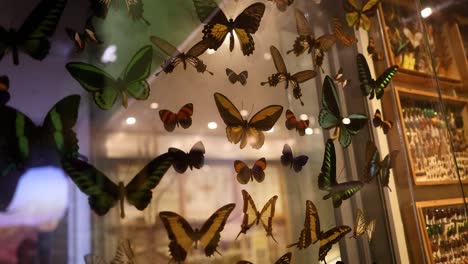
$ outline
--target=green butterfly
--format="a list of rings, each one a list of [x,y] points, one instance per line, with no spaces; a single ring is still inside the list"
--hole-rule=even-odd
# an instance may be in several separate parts
[[[384,90],[388,85],[398,70],[398,66],[392,66],[384,71],[377,79],[378,80],[373,79],[370,73],[369,67],[365,58],[360,52],[357,56],[357,65],[358,69],[359,79],[361,83],[360,87],[362,92],[365,96],[369,96],[369,99],[374,99],[374,95],[378,100],[381,99],[384,94]]]
[[[49,52],[50,48],[50,43],[48,38],[52,36],[56,29],[59,20],[66,5],[67,0],[42,0],[33,10],[18,30],[9,29],[8,31],[4,28],[0,26],[0,61],[7,52],[7,51],[11,50],[13,55],[13,61],[15,65],[19,65],[19,56],[18,51],[20,50],[37,60],[43,60]]]
[[[66,97],[55,104],[45,117],[42,126],[36,126],[32,120],[20,111],[8,106],[0,106],[0,120],[2,120],[2,128],[0,131],[0,156],[3,161],[9,160],[8,168],[12,165],[17,168],[40,165],[53,162],[64,157],[78,157],[78,141],[73,128],[77,120],[80,99],[80,95],[72,95]]]
[[[111,109],[120,94],[122,105],[126,108],[128,105],[128,97],[130,96],[138,100],[144,100],[148,98],[150,93],[150,87],[146,80],[149,76],[151,71],[152,56],[153,52],[152,47],[148,45],[140,49],[133,57],[123,72],[118,79],[113,78],[110,74],[92,65],[84,63],[76,62],[69,63],[65,66],[72,76],[81,84],[84,89],[92,94],[94,100],[98,107],[105,110]]]
[[[120,201],[121,218],[125,218],[124,205],[125,199],[139,210],[144,210],[150,202],[152,198],[152,191],[158,184],[173,163],[173,155],[166,153],[157,157],[150,162],[125,186],[123,182],[119,182],[118,185],[113,182],[103,173],[90,164],[79,159],[66,159],[62,160],[62,166],[65,172],[70,176],[73,181],[82,192],[89,196],[88,201],[90,206],[95,213],[101,216],[104,215]]]
[[[391,191],[390,187],[388,185],[389,183],[390,171],[393,166],[394,161],[399,152],[400,151],[393,151],[389,154],[382,160],[379,152],[374,142],[368,141],[366,149],[366,176],[364,182],[368,183],[377,177],[380,177],[380,182],[383,187],[387,187]]]
[[[319,123],[322,128],[327,129],[335,128],[334,136],[331,138],[334,140],[338,138],[341,145],[346,148],[351,144],[351,136],[356,135],[368,122],[367,116],[360,114],[353,114],[343,118],[341,115],[339,107],[339,99],[337,93],[335,84],[332,78],[326,75],[322,89],[322,108],[319,114]]]
[[[325,152],[321,170],[318,181],[318,186],[320,190],[328,191],[328,194],[323,197],[324,200],[332,198],[334,207],[337,208],[341,205],[343,200],[347,200],[351,197],[362,188],[364,183],[360,181],[350,181],[338,184],[336,180],[336,158],[335,149],[333,141],[329,139],[326,144]]]

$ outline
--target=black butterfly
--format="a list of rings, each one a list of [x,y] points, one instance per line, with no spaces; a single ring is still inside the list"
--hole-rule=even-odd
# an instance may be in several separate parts
[[[176,148],[169,148],[169,152],[174,156],[173,168],[179,173],[183,173],[190,167],[191,171],[194,167],[198,169],[202,168],[204,164],[204,159],[205,149],[203,143],[200,141],[194,145],[188,153]]]
[[[8,102],[10,98],[9,87],[9,80],[8,76],[2,75],[4,76],[0,76],[0,106],[3,105],[4,105]]]
[[[248,71],[242,71],[241,73],[237,74],[232,70],[228,68],[226,68],[226,73],[231,83],[234,84],[237,82],[238,82],[245,86],[247,82],[248,75]]]
[[[295,172],[300,172],[305,164],[308,162],[309,157],[305,155],[301,155],[297,157],[293,157],[293,155],[291,147],[287,144],[285,144],[282,151],[283,155],[281,157],[281,162],[283,166],[289,166],[289,167],[294,169]]]
[[[43,60],[47,55],[49,53],[50,45],[48,38],[54,33],[64,8],[66,4],[67,0],[42,0],[34,9],[26,19],[20,28],[16,32],[13,28],[8,31],[4,28],[0,26],[0,61],[7,52],[7,51],[11,50],[13,55],[13,61],[15,65],[19,65],[19,50],[29,55],[36,60]]]
[[[70,28],[65,28],[67,34],[72,41],[73,39],[77,52],[82,52],[86,46],[86,42],[90,43],[101,44],[102,42],[96,35],[95,30],[92,24],[92,17],[90,17],[87,21],[83,32],[79,32]]]
[[[91,9],[92,9],[95,16],[105,19],[107,16],[111,3],[115,7],[119,7],[121,0],[90,0],[91,5]],[[124,0],[126,5],[129,17],[134,21],[141,20],[148,25],[150,24],[143,16],[143,5],[142,0]]]
[[[364,182],[368,183],[376,177],[380,177],[382,187],[387,187],[391,191],[390,187],[388,185],[389,183],[390,171],[393,166],[393,162],[396,158],[399,152],[400,151],[393,151],[387,155],[382,161],[379,151],[373,142],[369,141],[367,144],[366,153],[366,158],[367,162],[366,169],[366,174]]]
[[[376,80],[372,78],[367,62],[365,58],[362,54],[357,54],[357,63],[358,69],[359,79],[361,83],[360,87],[362,92],[365,96],[369,96],[369,99],[373,99],[374,95],[379,101],[384,94],[384,90],[390,82],[398,70],[398,66],[392,66],[384,71]]]

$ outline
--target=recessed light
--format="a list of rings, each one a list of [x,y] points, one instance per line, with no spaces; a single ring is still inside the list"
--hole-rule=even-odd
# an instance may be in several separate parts
[[[128,117],[126,120],[126,124],[129,125],[134,125],[136,122],[136,118],[132,117]]]
[[[213,49],[207,49],[206,53],[209,55],[211,55],[215,53],[216,51]]]
[[[245,117],[248,116],[249,112],[246,110],[244,109],[240,111],[241,116]]]
[[[113,44],[111,45],[110,45],[106,48],[101,57],[101,61],[102,63],[106,63],[115,62],[117,58],[116,52],[117,50],[117,46]]]
[[[307,128],[306,127],[305,132],[307,135],[311,135],[314,134],[314,130],[311,128]]]
[[[159,104],[155,102],[154,102],[150,104],[150,108],[153,109],[157,109],[159,106]]]
[[[343,118],[342,121],[343,124],[347,125],[351,123],[351,120],[348,118]]]
[[[300,117],[301,120],[308,120],[308,115],[304,114],[301,114]]]
[[[266,131],[268,133],[273,133],[274,132],[274,128],[273,126],[270,130]]]
[[[208,124],[208,128],[213,130],[217,128],[218,126],[216,122],[209,122]]]
[[[432,15],[432,9],[429,7],[424,8],[421,12],[421,16],[424,18],[426,18]]]

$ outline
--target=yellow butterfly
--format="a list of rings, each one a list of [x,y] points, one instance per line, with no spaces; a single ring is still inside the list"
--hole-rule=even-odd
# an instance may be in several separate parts
[[[350,238],[356,238],[365,234],[366,233],[368,238],[368,242],[370,243],[372,239],[373,234],[375,230],[376,223],[376,219],[371,220],[368,224],[366,221],[363,212],[359,209],[357,209],[356,217],[355,222],[353,234],[354,235]]]
[[[129,264],[133,264],[135,263],[134,258],[134,254],[129,240],[124,240],[119,243],[116,254],[112,261],[108,262],[103,258],[102,257],[91,254],[86,255],[84,258],[86,264],[105,264],[110,263]]]
[[[371,25],[370,17],[374,16],[375,12],[378,7],[378,4],[383,0],[368,0],[360,9],[356,2],[358,0],[344,0],[344,8],[346,12],[345,16],[347,23],[350,27],[355,26],[356,29],[360,29],[358,28],[361,27],[367,31],[370,29]]]
[[[214,0],[193,0],[194,5],[198,16],[201,22],[206,24],[202,32],[204,35],[203,39],[207,39],[211,40],[211,44],[210,48],[217,50],[223,43],[228,33],[230,34],[230,51],[232,52],[234,45],[234,31],[237,36],[240,43],[243,54],[247,56],[253,53],[254,49],[255,49],[252,34],[256,33],[258,29],[265,10],[265,4],[261,3],[255,3],[249,6],[235,19],[230,19],[228,20],[224,12],[222,11]]]
[[[253,148],[258,149],[264,145],[265,136],[262,131],[269,131],[274,125],[281,115],[283,110],[283,107],[279,105],[271,105],[264,108],[255,114],[250,120],[251,121],[244,120],[240,112],[227,97],[219,93],[215,93],[214,96],[215,102],[222,119],[226,125],[226,135],[229,141],[230,142],[236,144],[240,142],[240,148],[242,149],[249,143]]]

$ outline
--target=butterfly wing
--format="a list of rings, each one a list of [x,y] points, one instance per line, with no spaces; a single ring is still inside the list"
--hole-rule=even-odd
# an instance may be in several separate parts
[[[376,223],[376,219],[372,219],[374,220],[370,221],[368,225],[367,224],[366,233],[368,238],[368,242],[371,243],[373,236],[373,234],[375,230]]]
[[[305,166],[307,164],[309,157],[305,155],[301,155],[299,156],[294,158],[293,165],[294,166],[292,166],[295,172],[297,173],[301,171],[302,171],[303,166]]]
[[[344,0],[344,8],[346,12],[345,17],[347,23],[349,27],[353,27],[356,23],[356,26],[358,26],[358,22],[360,18],[360,10],[357,5],[356,0]]]
[[[391,169],[394,165],[394,161],[399,152],[400,151],[392,151],[391,153],[387,155],[381,163],[381,168],[382,168],[380,172],[381,185],[384,187],[388,187],[389,188],[388,184],[389,184],[390,171]]]
[[[269,131],[275,124],[281,115],[283,110],[283,107],[279,105],[271,105],[264,108],[259,111],[252,117],[248,123],[248,135],[251,140],[250,144],[253,148],[258,149],[262,147],[264,142],[264,135],[261,131]],[[242,149],[242,143],[241,146]]]
[[[77,52],[81,52],[84,50],[85,46],[85,42],[83,38],[80,34],[80,33],[74,30],[69,28],[65,28],[67,34],[70,39],[74,42]]]
[[[243,71],[238,75],[238,79],[240,83],[244,86],[246,85],[248,76],[248,71]]]
[[[243,126],[244,120],[241,115],[239,111],[227,97],[219,93],[215,93],[214,96],[215,102],[222,119],[226,125],[226,135],[229,141],[229,142],[237,144],[243,136],[245,132]]]
[[[152,198],[152,191],[159,183],[168,170],[172,165],[174,160],[173,156],[169,153],[165,153],[157,157],[151,161],[127,184],[126,189],[126,197],[128,202],[134,206],[139,210],[144,210],[150,202]]]
[[[251,170],[252,175],[255,180],[260,183],[261,182],[263,182],[265,175],[264,170],[265,170],[267,165],[266,160],[265,158],[259,158],[261,159],[257,160]]]
[[[54,143],[58,151],[62,157],[77,158],[79,149],[77,136],[73,129],[77,120],[79,107],[81,99],[79,95],[72,95],[66,97],[55,104],[46,116],[43,124],[43,128]]]
[[[362,92],[364,96],[369,96],[369,100],[374,98],[375,88],[375,82],[372,78],[371,74],[370,73],[369,67],[365,58],[364,55],[363,55],[359,53],[356,58],[357,60],[358,74],[360,82],[360,87]]]
[[[289,252],[285,254],[276,261],[275,264],[290,264],[292,258],[292,254],[293,253]]]
[[[373,179],[379,174],[381,170],[381,166],[380,155],[378,150],[374,142],[368,141],[366,148],[366,175],[364,181],[364,182],[368,183]]]
[[[8,76],[4,75],[0,76],[0,106],[3,105],[5,105],[10,99],[10,93],[8,92],[9,88],[10,85]],[[1,32],[0,34],[0,40],[1,38]],[[1,61],[1,57],[0,59]]]
[[[175,128],[178,123],[178,119],[176,114],[169,110],[165,109],[161,110],[160,109],[159,114],[160,118],[163,123],[165,130],[169,132],[173,132]]]
[[[295,11],[295,17],[297,33],[301,36],[309,36],[313,35],[313,30],[311,26],[305,16],[303,12],[296,8]]]
[[[177,262],[183,262],[186,258],[187,254],[191,247],[194,242],[194,232],[192,228],[188,222],[181,216],[173,212],[164,211],[159,213],[160,218],[163,223],[168,235],[170,241],[169,246],[169,250],[173,259]]]
[[[302,83],[311,79],[317,76],[317,72],[313,70],[304,70],[306,71],[301,71],[296,73],[293,75],[292,76],[292,80],[297,83]]]
[[[287,144],[285,144],[283,148],[281,159],[281,162],[283,166],[287,166],[291,167],[293,163],[293,155],[291,147]]]
[[[339,108],[339,101],[335,85],[331,77],[326,76],[324,80],[322,91],[322,108],[319,114],[319,123],[322,128],[329,129],[338,126],[341,122],[341,116]]]
[[[235,72],[228,68],[226,68],[226,74],[228,77],[229,81],[233,84],[235,84],[238,80],[239,82],[239,77]]]
[[[350,120],[349,124],[340,123],[340,130],[339,141],[341,145],[345,148],[349,146],[351,144],[351,140],[352,136],[357,134],[368,122],[368,120],[367,116],[360,114],[353,114],[349,116],[348,115],[349,122]]]
[[[119,94],[117,87],[117,83],[115,79],[110,75],[106,72],[90,64],[83,63],[77,62],[67,63],[66,67],[69,72],[75,80],[77,80],[84,89],[89,92],[92,93],[94,101],[98,107],[102,109],[107,110],[111,108],[114,104]]]
[[[88,196],[88,201],[90,206],[96,214],[101,216],[104,215],[121,199],[118,186],[115,184],[100,171],[90,164],[84,161],[77,159],[62,159],[62,167],[79,189]]]
[[[35,59],[40,60],[44,59],[49,52],[50,44],[47,38],[53,35],[56,29],[59,20],[68,0],[42,0],[33,10],[19,29],[17,33],[17,38],[19,41],[19,47],[26,53]]]
[[[286,117],[285,125],[288,130],[291,130],[296,128],[298,124],[298,120],[296,118],[294,114],[291,110],[287,109],[285,113]]]
[[[191,103],[189,103],[185,105],[178,111],[177,116],[177,120],[180,125],[185,129],[189,128],[192,124],[192,120],[191,116],[193,115],[193,104]]]
[[[242,190],[243,204],[243,212],[244,214],[241,226],[241,230],[236,238],[242,233],[246,233],[249,229],[259,221],[258,216],[259,213],[252,198],[248,192],[244,190]]]
[[[357,238],[359,236],[363,235],[366,231],[367,230],[366,227],[367,227],[364,215],[362,211],[363,210],[357,209],[356,211],[355,226],[354,224],[353,238]]]
[[[212,256],[217,249],[221,236],[220,234],[224,227],[231,213],[235,207],[234,203],[231,204],[228,204],[222,207],[215,212],[204,224],[200,230],[200,234],[202,234],[200,238],[200,242],[205,246],[205,256]]]
[[[275,207],[278,197],[279,196],[275,195],[265,204],[260,213],[260,220],[267,234],[267,236],[271,236],[276,243],[276,240],[273,235],[272,232],[273,219],[275,212]]]
[[[287,7],[291,5],[294,1],[295,0],[267,0],[270,1],[275,2],[276,4],[277,9],[282,12],[286,11]]]
[[[373,122],[374,127],[379,127],[381,126],[383,122],[382,115],[379,109],[377,109],[374,115]]]
[[[208,21],[219,9],[219,8],[216,2],[212,0],[193,0],[193,1],[197,15],[200,21],[200,22],[204,23],[208,22]]]
[[[186,60],[198,71],[196,72],[204,73],[206,70],[209,74],[213,75],[213,73],[207,70],[207,66],[203,63],[203,61],[198,58],[201,55],[210,47],[211,43],[212,42],[208,39],[204,39],[195,44],[186,54],[187,58]]]
[[[265,5],[262,3],[254,3],[246,8],[234,21],[234,29],[238,38],[242,50],[244,55],[247,56],[253,53],[254,48],[255,49],[252,34],[256,33],[258,29],[265,10]]]
[[[131,244],[129,240],[123,240],[119,243],[116,254],[112,261],[111,260],[111,264],[134,264],[134,260],[135,256],[131,246]]]
[[[375,89],[376,97],[377,99],[381,99],[384,94],[384,89],[386,88],[393,78],[398,70],[398,66],[391,66],[391,67],[385,70],[378,78],[375,82]]]
[[[191,149],[189,153],[190,165],[191,168],[194,167],[197,169],[201,169],[202,168],[204,164],[204,160],[205,148],[202,142],[200,141],[198,141]]]
[[[285,75],[288,73],[287,70],[285,63],[279,51],[275,46],[271,46],[270,48],[270,52],[272,56],[277,72],[282,74]]]
[[[155,36],[150,36],[150,41],[157,47],[166,55],[170,56],[169,59],[165,60],[165,61],[161,67],[162,67],[163,71],[167,73],[172,72],[175,67],[180,63],[182,62],[181,53],[179,50],[167,41],[159,37]]]
[[[250,168],[243,162],[239,160],[235,160],[237,161],[234,161],[234,167],[237,174],[237,179],[239,183],[243,184],[247,184],[251,178],[252,176],[252,172]]]
[[[332,140],[328,138],[325,148],[324,156],[322,164],[321,172],[319,175],[318,184],[319,190],[325,190],[329,191],[333,186],[337,184],[336,177],[336,157],[334,144]]]
[[[173,163],[173,167],[175,171],[181,174],[185,172],[188,168],[190,164],[190,158],[188,154],[181,150],[177,148],[169,148],[168,152],[172,155],[174,159]]]
[[[194,0],[195,8],[199,14],[200,5],[196,2],[207,2],[202,4],[207,6],[207,8],[213,10],[212,13],[201,23],[206,23],[202,32],[204,34],[203,39],[209,40],[209,48],[216,50],[221,46],[229,32],[229,27],[228,29],[229,22],[224,13],[217,5],[214,1],[210,0],[202,1],[198,0]],[[214,5],[217,6],[213,9]],[[201,18],[200,14],[198,18]]]
[[[125,84],[125,90],[129,95],[138,100],[144,100],[148,98],[150,93],[150,88],[148,83],[146,80],[149,76],[151,72],[151,66],[153,54],[153,50],[151,46],[147,45],[140,49],[132,58],[121,76]],[[126,103],[124,100],[124,107]]]
[[[306,200],[306,214],[305,218],[304,227],[301,232],[298,242],[287,246],[288,248],[296,245],[300,249],[306,248],[320,240],[320,236],[321,232],[320,227],[320,223],[317,209],[311,200]]]
[[[320,240],[319,257],[319,261],[324,261],[326,256],[334,244],[338,242],[347,234],[352,230],[349,226],[338,226],[329,230],[322,234]]]
[[[99,256],[93,255],[94,254],[89,254],[85,256],[84,257],[85,264],[107,264],[107,260],[106,262],[105,259]]]
[[[350,198],[363,187],[363,182],[359,181],[350,181],[342,183],[332,186],[329,194],[326,195],[322,198],[325,200],[331,197],[332,197],[334,208],[339,208],[337,207],[341,206],[343,200],[346,200]]]

